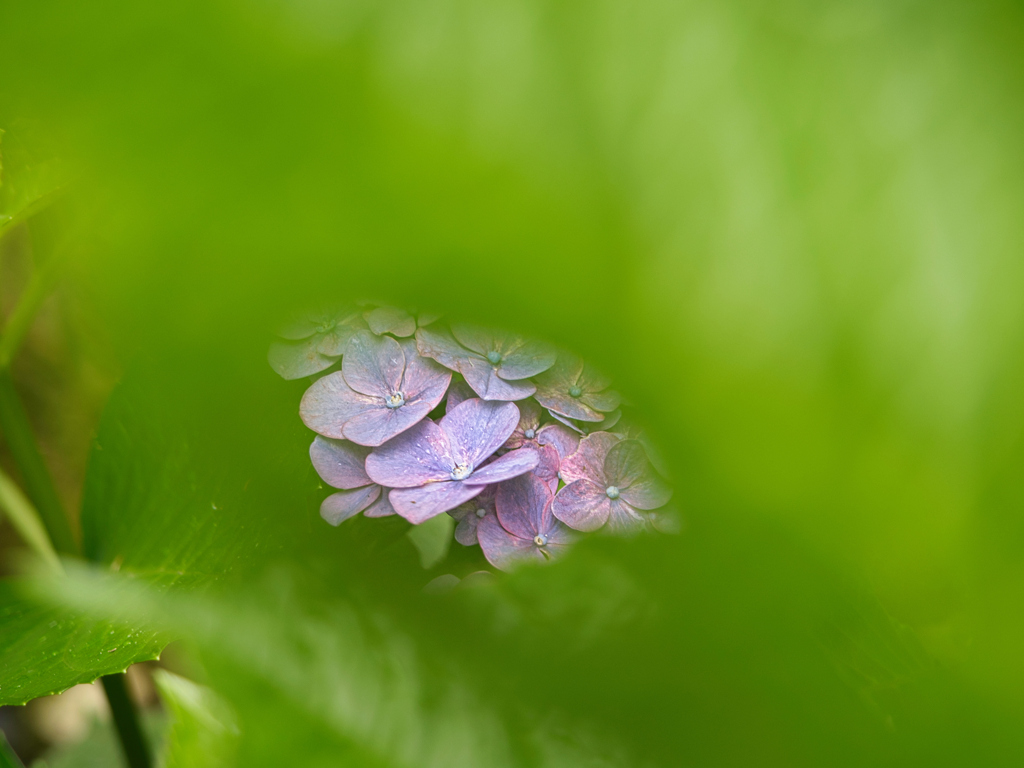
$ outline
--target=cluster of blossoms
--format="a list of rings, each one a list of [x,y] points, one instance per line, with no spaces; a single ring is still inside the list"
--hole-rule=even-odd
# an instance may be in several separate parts
[[[461,545],[479,545],[490,564],[505,570],[518,561],[556,557],[579,533],[602,528],[623,533],[646,526],[671,497],[671,490],[653,468],[638,434],[621,425],[620,397],[606,380],[578,357],[511,334],[454,323],[445,327],[436,316],[416,315],[389,307],[315,312],[283,330],[267,356],[272,367],[287,380],[318,376],[302,397],[299,415],[317,435],[310,448],[311,461],[322,479],[337,491],[322,502],[321,516],[334,526],[361,512],[366,518],[398,514],[415,525],[446,512],[458,522],[454,536]]]

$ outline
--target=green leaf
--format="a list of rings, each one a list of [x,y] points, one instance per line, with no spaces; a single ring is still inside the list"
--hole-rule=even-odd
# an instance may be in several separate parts
[[[419,552],[421,565],[425,569],[430,569],[444,560],[448,553],[452,543],[455,521],[448,514],[441,514],[409,529],[407,535]]]
[[[226,702],[210,689],[160,668],[154,674],[154,680],[170,716],[170,723],[165,736],[165,754],[161,764],[163,768],[226,768],[234,764],[239,734],[235,716]]]
[[[47,207],[63,193],[66,186],[65,174],[62,163],[54,158],[36,159],[19,143],[12,132],[0,132],[0,140],[4,141],[0,149],[3,153],[0,157],[0,224],[0,238],[9,229]]]

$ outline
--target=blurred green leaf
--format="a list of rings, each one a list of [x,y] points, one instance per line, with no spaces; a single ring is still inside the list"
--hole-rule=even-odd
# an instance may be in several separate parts
[[[44,757],[33,762],[31,768],[110,768],[121,765],[123,758],[115,729],[112,723],[105,720],[93,719],[89,732],[84,739],[76,743],[51,749]],[[164,728],[164,718],[161,714],[149,712],[141,720],[152,744],[161,745]]]
[[[164,670],[157,670],[153,675],[162,699],[169,712],[169,725],[165,735],[164,755],[161,764],[162,768],[226,768],[235,764],[234,756],[237,748],[238,728],[230,708],[211,689]]]
[[[61,163],[54,158],[40,159],[32,156],[10,131],[0,131],[0,200],[0,238],[10,228],[34,215],[45,208],[63,193],[66,185],[65,174]]]
[[[447,515],[439,515],[419,525],[414,526],[408,531],[407,535],[419,551],[421,564],[424,569],[430,569],[444,560],[452,544],[455,525],[453,519]]]

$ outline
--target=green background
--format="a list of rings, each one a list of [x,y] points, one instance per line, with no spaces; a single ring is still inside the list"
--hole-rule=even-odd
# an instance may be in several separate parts
[[[232,0],[147,4],[3,0],[0,4],[0,112],[6,169],[58,159],[70,191],[32,232],[70,257],[64,278],[91,308],[126,374],[107,410],[91,460],[80,522],[88,555],[169,587],[158,600],[80,573],[57,599],[124,630],[187,635],[204,679],[230,702],[240,722],[239,765],[1019,765],[1024,754],[1022,390],[1024,325],[1024,11],[1015,2],[625,2]],[[434,597],[419,591],[435,575],[472,567],[463,552],[425,573],[399,522],[353,520],[335,531],[316,516],[321,490],[304,454],[310,438],[296,416],[303,384],[278,381],[264,362],[273,327],[302,303],[366,297],[520,330],[578,351],[613,376],[665,454],[686,526],[680,534],[632,541],[590,540],[561,565]],[[5,649],[21,641],[4,622]]]

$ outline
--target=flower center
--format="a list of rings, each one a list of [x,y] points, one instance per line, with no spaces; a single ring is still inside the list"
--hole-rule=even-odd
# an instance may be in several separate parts
[[[529,439],[533,439],[534,438],[536,433],[534,429],[526,429],[524,433],[525,438]]]
[[[486,516],[487,512],[486,510],[481,508],[476,510],[475,513],[477,517],[482,519]]]
[[[489,351],[486,356],[487,360],[493,365],[496,365],[501,362],[502,356],[499,352],[495,351]]]
[[[615,486],[610,486],[606,488],[606,494],[608,498],[613,500],[619,498],[620,494],[620,490]]]
[[[471,475],[473,471],[473,467],[468,464],[457,464],[450,474],[450,478],[454,481],[460,481],[465,479]]]
[[[537,534],[533,540],[536,546],[541,547],[545,546],[547,543],[547,537],[542,534]]]
[[[387,408],[392,409],[398,408],[404,405],[405,401],[403,393],[399,391],[397,391],[385,398],[385,404]]]
[[[574,398],[579,398],[582,394],[582,389],[578,385],[574,385],[570,387],[568,394]]]

